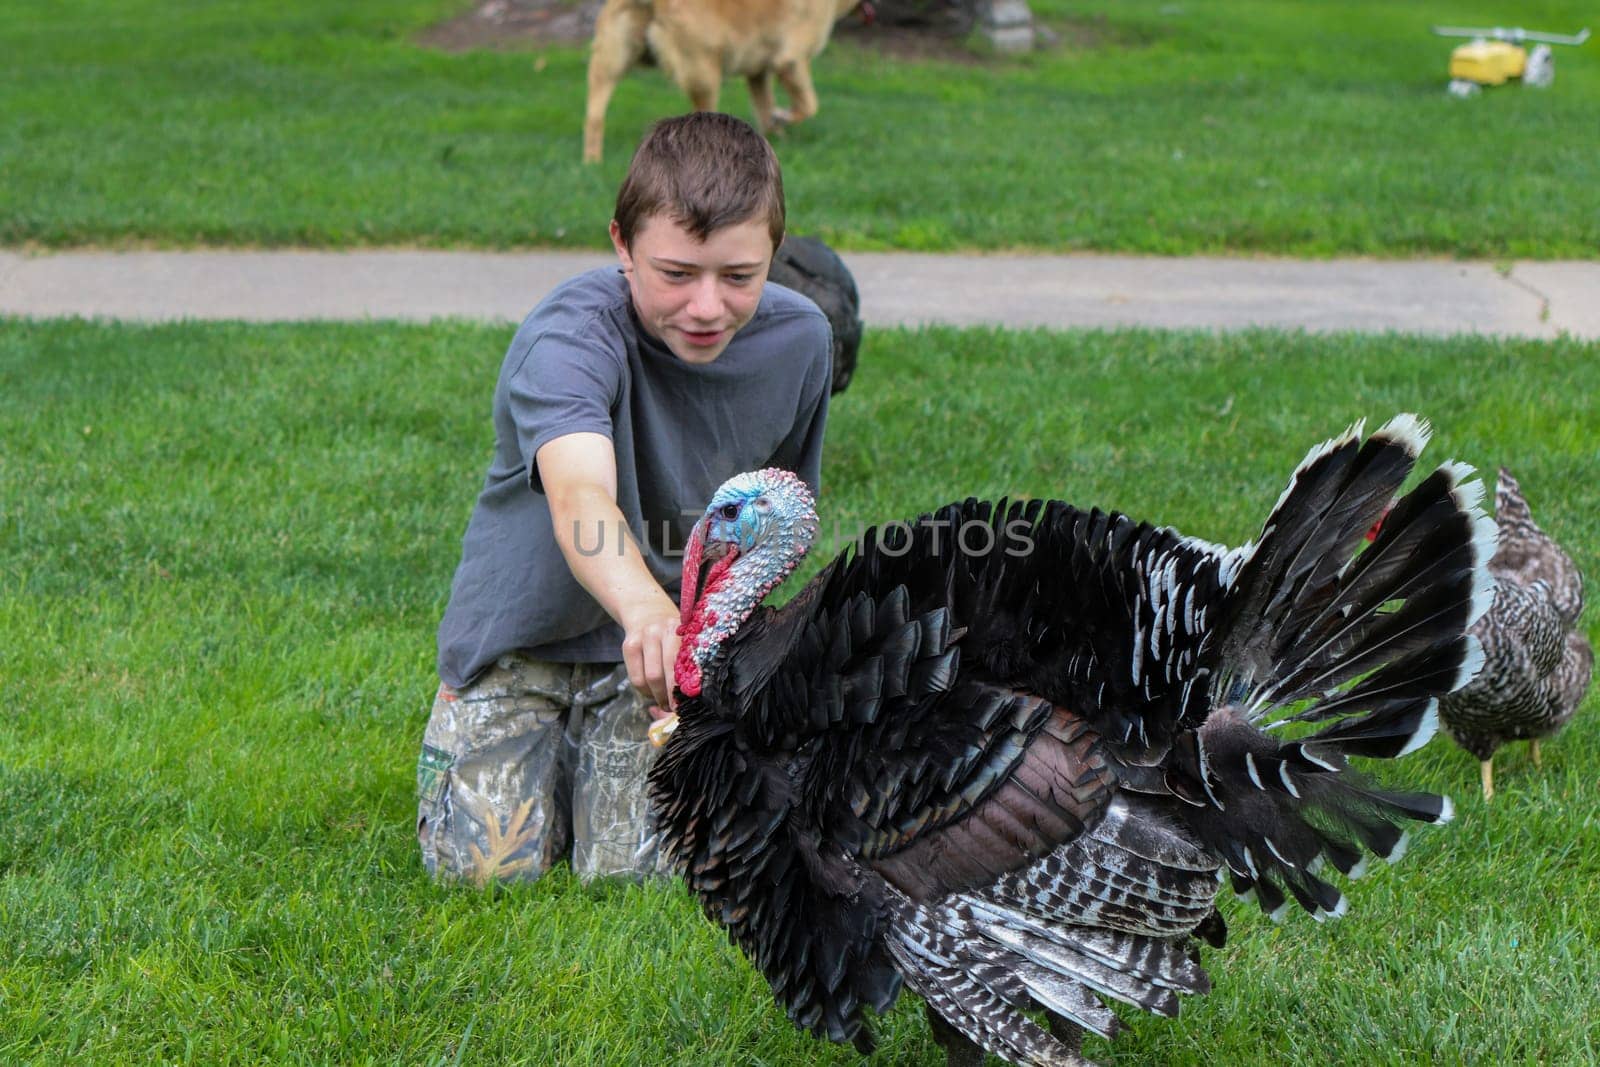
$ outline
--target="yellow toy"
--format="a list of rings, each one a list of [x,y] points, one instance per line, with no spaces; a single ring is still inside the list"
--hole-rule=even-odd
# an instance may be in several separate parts
[[[1473,96],[1484,86],[1498,86],[1512,79],[1520,79],[1524,84],[1543,87],[1552,83],[1554,75],[1554,60],[1550,44],[1581,45],[1589,38],[1587,27],[1575,35],[1567,36],[1498,27],[1481,29],[1435,26],[1432,31],[1440,36],[1471,37],[1471,41],[1454,49],[1450,57],[1448,90],[1455,96]],[[1524,42],[1534,42],[1534,48],[1524,47]]]

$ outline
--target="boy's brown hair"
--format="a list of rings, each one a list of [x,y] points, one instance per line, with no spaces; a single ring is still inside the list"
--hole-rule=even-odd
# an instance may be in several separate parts
[[[785,206],[780,165],[768,141],[751,125],[733,116],[712,112],[697,112],[656,122],[636,149],[617,198],[614,216],[623,244],[630,247],[635,234],[650,216],[664,214],[701,242],[721,228],[754,219],[766,223],[775,250],[784,238]]]

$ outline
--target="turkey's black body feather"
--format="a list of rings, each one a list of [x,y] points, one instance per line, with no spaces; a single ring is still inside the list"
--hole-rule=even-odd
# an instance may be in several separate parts
[[[1213,901],[1221,868],[1272,912],[1291,899],[1318,915],[1343,909],[1342,897],[1316,872],[1325,863],[1351,874],[1366,848],[1389,857],[1402,841],[1396,820],[1447,818],[1442,798],[1380,791],[1349,771],[1349,755],[1395,756],[1431,732],[1434,700],[1470,676],[1473,651],[1465,632],[1481,592],[1483,543],[1473,499],[1446,467],[1399,501],[1380,541],[1351,560],[1365,531],[1396,495],[1422,441],[1408,422],[1365,442],[1350,434],[1307,457],[1256,544],[1232,552],[1121,516],[1040,501],[953,504],[909,524],[880,528],[830,564],[780,610],[760,609],[715,656],[652,775],[651,791],[665,842],[693,892],[763,973],[794,1021],[821,1036],[871,1046],[862,1007],[884,1011],[907,981],[954,1032],[1016,1063],[1081,1063],[1076,1052],[1023,1014],[1037,1008],[1108,1037],[1118,1025],[1102,997],[1172,1015],[1179,995],[1209,989],[1193,939],[1223,940]],[[1283,738],[1267,720],[1293,713],[1317,726]]]

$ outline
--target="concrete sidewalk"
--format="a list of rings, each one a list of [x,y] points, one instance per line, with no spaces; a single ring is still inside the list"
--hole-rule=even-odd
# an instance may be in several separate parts
[[[1479,333],[1552,339],[1561,334],[1600,340],[1600,262],[1518,262],[1505,271],[1485,262],[1264,259],[851,253],[844,256],[861,289],[864,318],[869,325],[993,324],[1017,327],[1138,326],[1234,329],[1252,326],[1438,334]],[[193,318],[253,320],[469,318],[518,322],[553,285],[583,269],[615,262],[608,253],[564,252],[489,253],[379,250],[346,252],[295,251],[101,252],[24,253],[0,251],[0,315],[91,316],[147,321]]]

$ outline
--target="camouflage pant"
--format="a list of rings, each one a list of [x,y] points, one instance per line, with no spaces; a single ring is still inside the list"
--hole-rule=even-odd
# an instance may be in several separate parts
[[[648,715],[621,665],[548,663],[513,654],[504,656],[472,686],[459,691],[440,685],[425,734],[418,769],[418,835],[425,867],[436,877],[465,879],[482,886],[492,880],[534,880],[571,850],[572,868],[584,879],[617,874],[657,874],[657,852],[648,819],[645,780],[654,751],[647,741]]]

